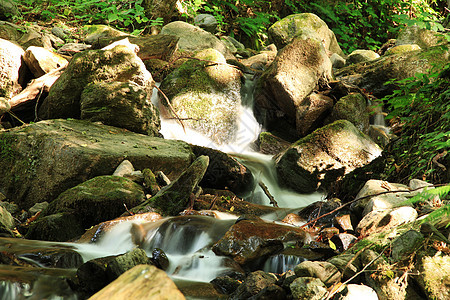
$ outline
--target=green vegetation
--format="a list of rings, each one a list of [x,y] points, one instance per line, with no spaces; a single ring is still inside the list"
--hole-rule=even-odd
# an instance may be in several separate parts
[[[418,74],[414,77],[399,81],[400,88],[384,99],[390,112],[387,118],[393,127],[398,139],[391,143],[387,149],[390,164],[387,173],[387,179],[396,182],[404,182],[412,178],[418,178],[431,181],[436,183],[449,181],[449,174],[444,165],[447,158],[446,153],[450,148],[450,67],[449,63],[440,73]]]

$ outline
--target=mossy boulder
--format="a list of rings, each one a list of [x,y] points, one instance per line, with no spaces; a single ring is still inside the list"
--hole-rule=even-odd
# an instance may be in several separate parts
[[[155,136],[159,136],[160,125],[159,112],[155,106],[151,103],[147,89],[132,82],[118,82],[101,82],[89,83],[82,92],[80,100],[81,110],[81,119],[85,119],[93,122],[99,121],[104,124],[127,129],[134,132]]]
[[[369,124],[370,118],[369,113],[367,108],[366,99],[359,93],[352,93],[345,96],[338,100],[338,102],[334,105],[330,115],[329,116],[326,121],[327,123],[331,123],[337,120],[347,120],[354,124],[357,129],[367,134],[369,129]]]
[[[238,115],[241,101],[240,90],[240,81],[241,73],[235,68],[227,64],[224,56],[214,49],[207,49],[197,54],[194,59],[187,61],[177,69],[167,76],[160,86],[169,99],[173,108],[178,116],[182,119],[184,124],[202,133],[218,144],[229,142],[235,139],[238,126]],[[166,103],[162,102],[161,113],[166,116],[174,117]]]
[[[82,183],[62,193],[53,201],[49,205],[41,214],[42,219],[38,219],[37,223],[43,223],[48,225],[37,225],[26,236],[33,239],[40,238],[46,239],[58,236],[58,233],[51,231],[63,231],[67,228],[69,228],[70,235],[77,233],[77,235],[68,237],[71,239],[82,235],[84,231],[92,226],[102,222],[116,218],[126,211],[125,207],[133,207],[143,202],[145,199],[143,188],[127,178],[116,176],[99,176]],[[60,223],[58,227],[48,226],[49,220],[53,222],[56,220]],[[50,218],[45,219],[46,216],[54,216]],[[71,218],[65,218],[70,214]],[[45,228],[44,232],[38,232]],[[56,216],[63,216],[61,219]]]
[[[66,70],[56,81],[50,90],[49,94],[40,107],[38,113],[41,119],[66,118],[80,118],[81,112],[80,105],[81,95],[84,89],[89,83],[96,82],[126,82],[131,81],[145,89],[150,88],[153,81],[151,74],[147,71],[143,62],[136,54],[135,49],[135,45],[118,41],[116,46],[112,45],[109,49],[84,51],[75,55],[70,62]],[[147,92],[151,95],[151,89]]]
[[[381,149],[367,136],[361,132],[350,122],[346,120],[340,120],[316,130],[314,132],[292,144],[287,150],[279,154],[276,159],[276,168],[280,184],[301,193],[307,193],[315,191],[319,189],[327,189],[346,174],[369,163],[374,159],[381,155]]]
[[[416,26],[406,26],[401,29],[396,40],[395,44],[396,46],[401,45],[417,44],[420,48],[424,49],[448,43],[444,33],[442,33],[427,29]]]
[[[408,44],[406,45],[401,45],[395,46],[387,50],[384,54],[384,55],[388,55],[395,54],[403,53],[411,51],[419,50],[422,48],[416,44]]]
[[[0,169],[4,171],[0,177],[0,191],[12,201],[16,203],[23,209],[27,209],[36,203],[46,201],[50,202],[63,192],[93,177],[112,174],[119,164],[126,158],[139,170],[150,168],[153,172],[162,171],[171,179],[175,178],[186,168],[190,165],[194,158],[191,148],[186,142],[169,140],[138,134],[120,128],[97,124],[82,120],[56,120],[44,121],[0,132]]]
[[[268,30],[269,37],[277,47],[279,49],[280,49],[287,45],[294,37],[309,38],[314,38],[322,42],[323,40],[324,47],[332,53],[336,53],[341,56],[345,56],[339,45],[333,32],[328,27],[326,23],[316,15],[312,13],[301,13],[288,16],[273,24]]]

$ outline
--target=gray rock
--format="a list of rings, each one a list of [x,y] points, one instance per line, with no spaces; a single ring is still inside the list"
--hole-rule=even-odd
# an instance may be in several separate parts
[[[25,75],[25,71],[24,66],[22,63],[22,58],[21,58],[24,53],[23,49],[13,43],[3,39],[0,39],[0,96],[9,99],[16,94],[20,92],[22,88],[20,85],[24,83]]]
[[[212,34],[216,33],[217,29],[218,23],[216,19],[213,15],[207,14],[198,14],[194,19],[194,24],[208,32],[212,33]]]
[[[81,120],[48,120],[0,132],[1,145],[7,147],[0,160],[0,168],[4,172],[0,179],[0,190],[12,201],[19,205],[23,209],[27,209],[36,203],[56,198],[59,194],[72,187],[94,177],[105,174],[112,174],[118,165],[126,158],[138,169],[151,168],[153,172],[162,171],[171,178],[176,178],[186,168],[190,165],[194,158],[191,148],[186,142],[167,140],[134,133],[110,126],[94,124],[90,122]]]
[[[144,64],[141,59],[137,57],[135,50],[136,46],[129,43],[125,46],[123,41],[115,45],[110,45],[111,50],[93,50],[85,51],[74,56],[70,62],[66,70],[56,81],[53,85],[47,97],[43,102],[38,113],[41,119],[64,118],[80,118],[81,113],[80,106],[81,95],[83,91],[89,83],[98,81],[103,82],[126,82],[131,81],[145,89],[150,87],[153,81],[151,74],[147,71]]]
[[[334,33],[328,28],[327,24],[316,15],[311,13],[302,13],[288,16],[273,24],[268,31],[269,37],[274,43],[280,49],[287,45],[294,37],[310,38],[314,38],[324,44],[324,47],[332,53],[336,53],[342,56],[344,55],[338,44]]]
[[[12,231],[15,227],[15,222],[13,217],[12,216],[7,209],[1,206],[0,207],[0,236],[14,237],[14,235]]]
[[[251,297],[256,295],[261,292],[266,288],[273,285],[277,282],[277,278],[273,274],[267,273],[263,271],[256,271],[249,274],[243,282],[237,289],[230,297],[230,299],[248,299]]]
[[[236,49],[245,49],[245,46],[234,38],[230,36],[225,36],[221,37],[221,38],[226,40],[230,42]]]
[[[87,25],[86,24],[85,29],[87,31],[87,35],[84,40],[84,42],[88,44],[92,44],[100,39],[104,38],[108,38],[121,36],[125,37],[130,35],[126,33],[118,30],[106,25]]]
[[[180,38],[178,43],[179,49],[187,51],[195,52],[200,51],[206,49],[212,48],[218,51],[227,58],[233,58],[232,54],[222,42],[216,37],[212,34],[200,28],[181,21],[176,21],[168,24],[163,27],[160,34],[174,35]]]
[[[304,299],[315,300],[319,300],[323,298],[327,293],[327,289],[323,282],[317,278],[309,277],[299,277],[294,280],[290,285],[290,289],[292,293],[293,299],[300,300]]]
[[[361,270],[362,266],[361,265],[360,257],[350,253],[342,253],[342,254],[332,257],[326,261],[330,263],[337,267],[340,272],[341,272],[343,277],[341,278],[344,280],[348,280]],[[352,261],[351,263],[349,262]]]
[[[63,46],[58,49],[57,53],[60,54],[73,56],[75,54],[82,51],[87,50],[91,48],[91,45],[86,44],[82,43],[65,43]]]
[[[132,164],[129,160],[125,160],[121,162],[112,175],[115,176],[119,176],[124,177],[124,175],[129,174],[131,174],[134,170],[134,168]]]
[[[337,120],[347,120],[354,124],[357,129],[367,134],[369,129],[369,113],[367,107],[366,100],[362,94],[358,93],[351,93],[339,99],[335,105],[334,105],[330,115],[326,120],[326,123],[331,123]]]
[[[397,237],[392,243],[392,258],[394,262],[404,260],[414,254],[423,243],[424,237],[421,233],[414,230],[410,230]]]
[[[333,69],[339,69],[345,66],[346,64],[346,60],[338,54],[337,53],[333,53],[330,57],[330,60],[332,64]]]
[[[367,62],[372,61],[377,59],[381,56],[375,52],[371,50],[364,50],[358,49],[360,50],[355,50],[347,56],[346,63],[348,65],[358,63]]]
[[[401,45],[408,45],[415,44],[419,46],[420,48],[424,49],[439,45],[446,44],[448,42],[443,33],[441,33],[416,26],[407,26],[402,28],[399,33],[395,43],[396,46]]]
[[[317,85],[325,85],[332,77],[332,67],[329,59],[321,42],[314,39],[309,38],[305,40],[297,36],[285,47],[280,51],[274,61],[261,77],[259,81],[259,87],[255,97],[255,113],[260,122],[267,127],[275,126],[279,118],[283,118],[292,124],[296,124],[296,129],[300,134],[302,123],[297,124],[296,119],[301,120],[301,116],[308,110],[309,104],[307,96],[315,89]]]
[[[142,86],[130,81],[128,82],[92,82],[85,86],[80,97],[80,101],[81,119],[85,119],[94,122],[100,121],[104,124],[127,129],[134,132],[145,134],[152,136],[159,136],[160,124],[159,111],[150,101],[151,94],[148,87]]]
[[[59,55],[42,47],[32,46],[28,47],[23,56],[24,61],[35,77],[39,77],[53,70],[58,68],[67,66],[69,63],[66,59]]]
[[[155,195],[151,198],[138,206],[137,206],[130,210],[135,213],[148,211],[148,206],[154,209],[163,216],[177,215],[182,211],[187,208],[192,193],[194,189],[202,179],[206,171],[209,164],[209,157],[205,156],[200,156],[181,174],[179,178],[173,181],[167,186],[162,189]]]
[[[279,180],[281,184],[294,190],[305,193],[311,192],[321,188],[326,188],[333,183],[339,178],[359,167],[366,165],[376,158],[381,155],[381,149],[365,135],[356,129],[354,125],[348,121],[344,120],[340,120],[319,129],[295,143],[276,158],[276,168]]]
[[[309,106],[304,111],[300,111],[296,116],[296,124],[297,130],[301,136],[305,136],[313,131],[322,125],[325,118],[330,112],[333,107],[334,101],[330,97],[313,92],[307,97],[306,102],[310,101],[309,102]]]
[[[379,232],[407,223],[413,222],[417,218],[418,214],[414,208],[405,206],[392,209],[386,209],[382,211],[373,211],[364,216],[364,217],[359,223],[356,229],[360,234],[365,236],[374,233]]]
[[[15,2],[11,0],[4,0],[0,2],[0,20],[9,20],[18,15],[19,14],[19,10]]]
[[[41,212],[47,208],[49,204],[49,203],[45,201],[43,202],[37,203],[31,207],[28,211],[31,217],[32,216],[36,214],[36,213]]]
[[[314,277],[319,279],[328,287],[332,286],[335,283],[340,281],[341,277],[341,273],[336,266],[331,263],[327,262],[319,261],[304,261],[295,267],[294,271],[297,277]]]
[[[340,234],[335,234],[331,239],[331,241],[335,244],[338,251],[342,252],[350,248],[351,244],[357,240],[357,236],[356,238],[354,235],[346,233],[338,233]]]
[[[54,27],[51,29],[51,33],[57,37],[63,40],[65,40],[69,37],[70,31],[66,29],[59,27]]]

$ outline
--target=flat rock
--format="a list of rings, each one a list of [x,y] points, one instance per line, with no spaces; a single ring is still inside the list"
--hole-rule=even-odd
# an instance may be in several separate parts
[[[367,214],[359,223],[356,229],[361,235],[365,236],[374,233],[386,230],[406,223],[413,222],[417,218],[418,214],[414,208],[405,206],[392,209],[388,209],[381,211],[374,211]]]
[[[121,129],[80,120],[60,120],[56,119],[36,123],[0,132],[0,141],[1,153],[0,167],[4,172],[0,179],[1,192],[11,200],[18,204],[22,208],[29,208],[36,203],[55,199],[60,193],[89,179],[101,175],[112,174],[118,165],[126,158],[138,169],[150,168],[153,172],[162,171],[171,178],[175,178],[193,162],[194,156],[189,145],[180,141],[166,140],[134,133]]]

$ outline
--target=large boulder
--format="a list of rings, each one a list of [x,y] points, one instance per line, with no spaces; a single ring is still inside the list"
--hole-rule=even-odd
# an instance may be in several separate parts
[[[307,97],[306,102],[309,102],[308,108],[302,112],[299,112],[296,117],[296,124],[297,130],[300,136],[305,136],[321,126],[326,116],[329,115],[331,109],[333,108],[334,102],[331,98],[322,94],[313,92]]]
[[[120,41],[100,50],[92,50],[84,51],[75,55],[70,62],[66,70],[53,85],[47,97],[42,104],[39,110],[39,116],[41,119],[64,118],[80,118],[81,113],[80,106],[81,95],[86,86],[92,82],[114,82],[112,81],[126,82],[131,81],[147,90],[150,95],[153,81],[151,74],[147,71],[143,62],[136,54],[136,46],[124,41]]]
[[[273,24],[268,31],[269,37],[279,49],[285,46],[296,37],[309,38],[313,38],[323,43],[325,48],[332,53],[336,53],[341,56],[345,56],[339,45],[333,32],[328,28],[327,24],[316,15],[311,13],[301,13],[288,16]]]
[[[49,72],[54,69],[67,66],[68,62],[65,58],[49,50],[42,47],[31,46],[28,47],[23,56],[23,58],[28,67],[35,77],[39,77]]]
[[[401,29],[395,42],[395,46],[404,45],[410,45],[415,44],[419,46],[420,48],[424,49],[442,44],[446,44],[447,40],[445,34],[423,28],[416,26],[408,26]]]
[[[14,95],[21,91],[22,87],[21,84],[25,84],[24,83],[25,72],[24,65],[21,58],[24,53],[23,49],[13,43],[6,40],[0,39],[0,97],[10,98]]]
[[[97,82],[89,83],[84,89],[81,95],[80,99],[81,119],[85,119],[93,122],[99,121],[106,125],[114,126],[127,129],[134,132],[155,136],[159,136],[160,125],[159,112],[156,107],[152,104],[148,93],[148,89],[130,81],[126,82],[115,82]]]
[[[398,88],[398,85],[391,83],[387,85],[385,83],[390,80],[400,80],[415,76],[416,73],[429,73],[430,71],[439,71],[448,63],[450,55],[449,47],[436,46],[426,49],[400,53],[382,57],[374,61],[355,64],[342,68],[335,73],[336,78],[342,80],[355,84],[361,88],[373,93],[373,95],[379,98],[391,93]]]
[[[318,129],[309,135],[297,141],[276,158],[276,168],[279,180],[282,185],[301,193],[308,193],[320,189],[318,188],[326,189],[337,180],[353,170],[369,163],[376,158],[381,155],[381,149],[369,137],[362,133],[351,123],[345,120],[340,120]]]
[[[332,77],[332,69],[331,62],[327,55],[321,42],[311,38],[304,39],[300,37],[296,37],[285,47],[280,51],[272,64],[265,72],[262,76],[259,82],[259,90],[255,97],[255,110],[256,116],[263,125],[270,130],[277,123],[279,118],[287,118],[290,123],[296,126],[297,132],[301,132],[301,123],[296,123],[296,119],[301,120],[305,113],[309,108],[310,104],[307,97],[318,86],[324,86]]]
[[[231,227],[223,237],[213,246],[212,250],[218,255],[224,255],[232,257],[238,263],[245,266],[248,266],[262,258],[267,257],[278,252],[284,248],[283,243],[296,243],[303,244],[310,238],[309,234],[302,230],[294,227],[265,222],[257,218],[253,218],[253,220],[245,220],[239,221]]]
[[[195,56],[196,59],[189,60],[165,78],[161,85],[161,88],[170,100],[173,109],[179,118],[183,119],[184,124],[202,133],[218,144],[229,142],[235,139],[238,126],[239,111],[241,102],[240,89],[240,81],[241,73],[235,68],[227,64],[224,56],[214,49],[208,49],[202,51]],[[171,109],[166,103],[162,101],[161,110],[162,115],[173,117]]]
[[[3,172],[0,178],[0,191],[12,201],[16,203],[22,208],[28,208],[39,202],[50,201],[66,190],[96,176],[112,174],[116,168],[126,157],[137,169],[142,170],[149,167],[153,172],[162,171],[172,179],[177,177],[182,171],[190,165],[194,157],[189,145],[184,142],[160,139],[130,132],[125,130],[81,120],[48,120],[9,130],[0,133],[0,168]]]
[[[212,48],[218,51],[228,59],[234,57],[230,50],[226,46],[226,45],[211,33],[204,30],[196,26],[187,23],[182,21],[176,21],[168,24],[163,27],[160,34],[172,35],[180,38],[178,44],[180,50],[183,50],[191,52],[197,52],[206,49]]]
[[[132,207],[142,203],[145,199],[143,188],[130,180],[119,176],[100,176],[89,180],[60,194],[41,214],[39,219],[33,224],[27,234],[27,238],[49,240],[54,240],[61,228],[70,228],[73,234],[78,233],[68,238],[74,238],[82,235],[86,229],[101,222],[113,219],[121,215],[125,210],[124,204],[128,207]],[[53,223],[56,217],[55,215],[61,216],[61,227],[49,226],[49,222],[47,216],[52,216]],[[69,214],[72,218],[66,218]]]

